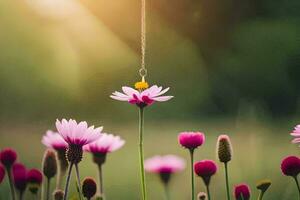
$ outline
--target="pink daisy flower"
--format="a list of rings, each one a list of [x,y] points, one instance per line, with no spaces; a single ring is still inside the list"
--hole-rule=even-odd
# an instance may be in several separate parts
[[[69,145],[74,145],[83,146],[87,144],[91,143],[95,141],[99,138],[101,137],[101,132],[103,128],[102,127],[96,128],[93,126],[88,127],[88,125],[85,121],[78,123],[74,120],[70,119],[68,122],[65,118],[61,121],[57,120],[56,123],[56,127],[58,131],[58,132]]]
[[[145,161],[145,170],[148,172],[152,173],[159,174],[162,181],[166,184],[169,182],[170,178],[173,173],[179,172],[185,169],[185,160],[175,155],[166,155],[164,156],[155,156],[146,160]]]
[[[48,130],[45,135],[44,135],[42,139],[42,143],[47,147],[52,148],[56,150],[63,150],[67,148],[68,146],[68,144],[64,139],[59,133]]]
[[[291,135],[295,137],[292,141],[292,143],[300,143],[300,125],[297,125],[294,129],[292,133],[290,133]]]
[[[174,96],[163,96],[161,95],[165,94],[169,89],[170,88],[162,89],[162,87],[158,87],[157,85],[154,85],[149,88],[144,90],[139,91],[127,86],[122,87],[122,89],[123,93],[116,91],[110,96],[112,98],[116,100],[122,101],[126,101],[132,104],[134,104],[140,107],[144,107],[152,104],[157,101],[158,102],[162,102],[170,100]]]
[[[112,134],[103,133],[101,137],[97,140],[94,142],[84,146],[83,149],[83,150],[88,152],[95,153],[105,154],[113,152],[121,148],[125,143],[126,142],[119,137],[120,136],[115,136]]]

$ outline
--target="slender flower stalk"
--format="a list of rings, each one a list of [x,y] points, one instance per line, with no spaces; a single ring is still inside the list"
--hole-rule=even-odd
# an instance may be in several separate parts
[[[181,132],[178,137],[178,141],[181,146],[189,150],[190,154],[191,166],[191,196],[192,200],[195,200],[195,193],[194,168],[194,153],[195,149],[202,145],[205,141],[205,136],[203,133],[199,132]]]
[[[104,194],[103,179],[103,170],[102,165],[98,165],[99,182],[99,195],[102,200],[104,200]]]
[[[211,200],[210,191],[209,187],[210,186],[206,185],[206,189],[208,200]]]
[[[77,181],[78,192],[79,194],[79,199],[82,200],[81,185],[79,184],[81,184],[79,171],[78,164],[75,164],[75,168]]]
[[[4,167],[6,171],[8,176],[10,189],[11,195],[12,200],[16,200],[15,188],[14,187],[12,173],[12,167],[15,162],[16,162],[17,158],[17,154],[15,151],[15,150],[8,148],[4,149],[0,152],[0,160]]]
[[[70,163],[66,179],[66,183],[64,192],[64,196],[63,199],[66,200],[67,200],[67,195],[69,190],[69,186],[71,178],[71,174],[72,170],[74,164],[72,163]]]
[[[13,183],[12,172],[11,168],[6,168],[6,169],[8,176],[10,188],[11,196],[13,200],[16,200],[16,196],[14,187]]]
[[[194,149],[190,149],[190,158],[191,164],[190,162],[191,172],[191,188],[192,200],[196,199],[195,198],[195,187],[194,168],[193,170],[194,166]]]
[[[164,184],[165,195],[165,199],[167,200],[171,200],[170,196],[169,185],[168,184]]]
[[[293,177],[294,179],[298,190],[299,198],[300,200],[300,189],[299,182],[297,178],[298,177]]]
[[[224,164],[225,172],[226,189],[227,193],[227,200],[231,200],[230,193],[229,179],[228,172],[228,163],[231,161],[232,157],[232,147],[230,139],[227,135],[221,135],[218,137],[217,148],[217,154],[220,161],[221,162]]]
[[[229,183],[228,168],[228,163],[224,163],[225,171],[225,177],[226,183],[227,197],[228,200],[231,200],[230,195]]]
[[[141,182],[142,190],[142,194],[143,200],[146,200],[147,195],[146,192],[146,183],[145,179],[144,162],[144,154],[143,143],[144,125],[144,109],[145,108],[141,107],[139,109],[139,153],[140,171]]]
[[[173,174],[181,171],[185,169],[185,161],[181,158],[177,156],[173,155],[166,155],[164,156],[155,156],[151,158],[148,158],[145,162],[145,170],[150,173],[158,174],[163,185],[164,186],[166,199],[169,200],[171,199],[169,191],[169,183],[171,178]]]

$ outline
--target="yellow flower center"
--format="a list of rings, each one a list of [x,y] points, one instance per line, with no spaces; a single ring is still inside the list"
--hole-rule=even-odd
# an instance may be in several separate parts
[[[150,86],[148,84],[144,79],[143,77],[142,81],[138,82],[135,83],[135,88],[139,90],[144,90],[148,88]]]

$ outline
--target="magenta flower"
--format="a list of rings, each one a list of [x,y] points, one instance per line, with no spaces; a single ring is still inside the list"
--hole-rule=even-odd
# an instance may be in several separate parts
[[[24,191],[25,191],[27,184],[27,172],[26,168],[23,164],[19,163],[15,163],[12,168],[13,179],[15,187],[19,192],[22,197]]]
[[[33,194],[37,194],[39,189],[41,185],[43,180],[43,176],[41,172],[39,170],[35,169],[32,169],[27,172],[27,182],[29,185],[29,191]]]
[[[3,165],[7,168],[10,168],[15,162],[17,158],[17,154],[16,151],[10,148],[5,148],[7,149],[3,149],[0,153],[0,160]]]
[[[144,107],[152,104],[157,101],[158,102],[162,102],[170,100],[174,96],[160,96],[166,93],[169,89],[169,88],[162,90],[162,87],[158,87],[157,85],[154,85],[149,88],[144,90],[139,91],[127,86],[122,87],[122,89],[124,93],[122,93],[115,91],[110,97],[116,100],[129,102],[130,104],[134,104],[140,107]]]
[[[291,135],[295,137],[292,141],[292,143],[300,143],[300,125],[297,125],[294,129],[292,133],[290,133]]]
[[[181,132],[178,137],[178,140],[180,144],[184,147],[188,149],[193,150],[202,145],[205,141],[205,135],[203,133],[199,132]]]
[[[43,135],[42,142],[46,147],[55,149],[56,150],[63,150],[67,148],[68,147],[68,143],[65,140],[59,133],[48,130],[44,136]]]
[[[246,184],[242,184],[235,186],[234,191],[234,195],[236,199],[237,200],[249,200],[250,198],[251,190],[250,192],[250,187]]]
[[[201,160],[203,161],[196,162],[194,166],[194,171],[198,176],[202,178],[203,181],[206,186],[207,193],[208,199],[209,200],[211,199],[210,195],[210,191],[209,186],[211,178],[215,173],[216,175],[217,170],[217,166],[215,162],[211,160]]]
[[[1,164],[0,167],[0,184],[1,184],[5,176],[5,170],[3,166]]]
[[[38,170],[36,169],[32,169],[28,171],[27,175],[27,179],[28,183],[40,185],[42,184],[43,177],[42,173]]]
[[[196,162],[194,166],[194,170],[196,174],[202,178],[206,185],[209,185],[211,177],[215,174],[216,174],[217,170],[217,166],[215,162],[211,160],[201,160],[203,161]]]
[[[125,144],[125,141],[120,138],[119,136],[115,136],[111,134],[103,133],[101,137],[97,140],[94,142],[84,146],[83,149],[85,151],[93,153],[105,154],[110,153],[119,149]]]
[[[298,157],[294,156],[288,156],[282,160],[281,166],[281,170],[284,175],[289,176],[296,177],[300,172],[300,159]]]
[[[68,122],[65,118],[61,121],[57,120],[56,123],[56,127],[58,131],[58,132],[69,145],[74,145],[83,146],[90,143],[95,141],[99,138],[101,137],[101,132],[103,128],[102,127],[96,128],[93,127],[95,126],[88,127],[87,122],[83,121],[83,122],[78,123],[74,120],[70,119]]]

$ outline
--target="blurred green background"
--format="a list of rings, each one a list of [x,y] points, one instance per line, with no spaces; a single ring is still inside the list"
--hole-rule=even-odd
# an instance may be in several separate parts
[[[224,132],[231,136],[234,144],[235,154],[231,169],[232,183],[249,182],[255,195],[255,182],[262,178],[271,178],[274,184],[266,199],[294,199],[297,195],[293,181],[281,175],[279,165],[283,156],[299,152],[296,146],[289,143],[290,138],[288,134],[299,121],[300,101],[299,95],[300,87],[300,0],[279,1],[261,0],[197,0],[152,0],[147,2],[147,50],[146,61],[149,74],[147,81],[151,84],[155,84],[172,87],[169,93],[176,97],[171,101],[154,105],[146,111],[146,155],[176,153],[188,159],[187,153],[177,145],[177,135],[180,130],[200,130],[206,132],[207,142],[197,153],[197,159],[215,158],[215,146],[217,135]],[[137,173],[137,110],[134,106],[111,100],[108,96],[123,85],[132,86],[139,78],[138,73],[140,54],[140,2],[125,0],[106,1],[102,0],[10,0],[0,2],[0,148],[10,146],[18,150],[21,161],[32,167],[39,167],[44,148],[39,141],[47,129],[54,129],[55,118],[74,118],[78,120],[87,120],[90,124],[103,125],[105,131],[121,135],[128,142],[124,148],[110,156],[106,168],[105,180],[108,199],[139,199],[139,183]],[[171,186],[174,200],[189,199],[189,177],[187,169],[184,174],[177,174]],[[162,188],[155,176],[148,176],[150,199],[163,199]],[[224,199],[223,172],[222,170],[213,181],[213,199]],[[97,174],[87,155],[81,166],[84,175],[92,176]],[[0,189],[2,198],[6,200],[7,182]],[[203,190],[203,186],[198,179],[198,191]]]

